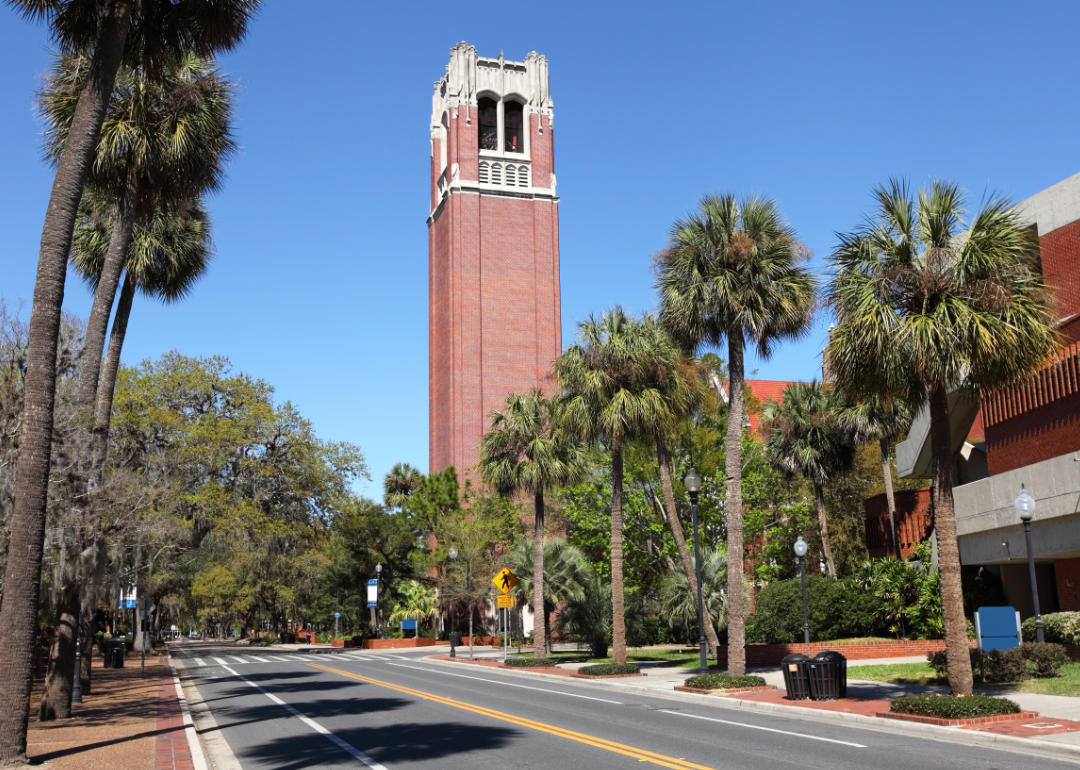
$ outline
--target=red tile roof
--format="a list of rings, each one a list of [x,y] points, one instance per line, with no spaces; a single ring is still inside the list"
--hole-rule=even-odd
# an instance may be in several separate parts
[[[748,390],[760,404],[754,408],[749,410],[750,434],[754,436],[758,431],[760,416],[760,411],[770,399],[774,400],[778,403],[782,403],[782,395],[785,388],[793,382],[786,381],[758,380],[749,379],[745,381]]]

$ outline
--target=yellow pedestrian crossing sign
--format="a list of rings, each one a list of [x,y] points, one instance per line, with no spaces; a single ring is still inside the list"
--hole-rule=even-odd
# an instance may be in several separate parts
[[[497,598],[497,609],[513,609],[515,604],[514,596],[509,595],[499,595]]]
[[[492,580],[496,587],[504,594],[509,593],[519,581],[516,577],[509,569],[504,567]]]

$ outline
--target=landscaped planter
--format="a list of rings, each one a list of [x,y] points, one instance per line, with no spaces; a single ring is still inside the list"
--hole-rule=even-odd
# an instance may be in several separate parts
[[[722,688],[712,689],[697,688],[684,686],[674,686],[675,691],[694,693],[699,694],[723,696],[761,691],[776,690],[778,687],[771,685],[765,685],[746,688],[720,689]]]
[[[641,672],[636,673],[596,675],[575,673],[574,675],[576,678],[591,679],[603,679],[620,678],[642,676]]]
[[[473,637],[472,642],[473,646],[500,646],[500,641],[499,637],[490,636],[492,637]],[[468,647],[470,643],[470,637],[462,637],[462,641],[460,646]]]
[[[400,649],[426,647],[446,644],[446,642],[441,642],[433,638],[409,638],[407,639],[367,639],[363,640],[363,649],[370,649],[374,650],[383,649]]]
[[[996,723],[1036,718],[1039,716],[1038,712],[1028,711],[1023,711],[1018,713],[983,717],[960,719],[950,719],[928,716],[887,712],[878,712],[876,716],[886,718],[942,726],[966,726]]]
[[[331,642],[331,647],[346,648],[354,648],[357,644],[352,640],[338,639]]]

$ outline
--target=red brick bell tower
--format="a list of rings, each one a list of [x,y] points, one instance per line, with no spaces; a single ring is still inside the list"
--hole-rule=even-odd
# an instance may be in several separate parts
[[[533,51],[520,62],[478,57],[475,48],[463,42],[452,49],[446,73],[434,86],[431,126],[431,193],[429,225],[429,408],[430,471],[437,472],[453,464],[462,478],[478,461],[478,446],[492,413],[503,406],[507,394],[539,386],[561,348],[558,215],[553,148],[553,108],[549,94],[547,60]]]

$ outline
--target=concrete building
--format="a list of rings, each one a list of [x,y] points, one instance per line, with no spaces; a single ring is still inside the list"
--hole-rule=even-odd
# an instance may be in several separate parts
[[[961,561],[966,565],[987,565],[1000,574],[1010,602],[1026,617],[1034,614],[1024,531],[1013,503],[1023,484],[1037,502],[1032,535],[1042,613],[1080,609],[1080,178],[1080,173],[1022,202],[1017,207],[1038,237],[1039,254],[1046,283],[1055,293],[1057,325],[1067,345],[1058,357],[1024,385],[984,394],[976,401],[954,392],[950,399],[951,430],[955,455],[954,496]],[[930,477],[929,415],[925,408],[916,419],[906,441],[896,446],[897,470],[901,477]]]
[[[548,62],[534,51],[518,62],[478,56],[475,48],[463,42],[452,48],[444,76],[434,83],[431,120],[431,161],[429,235],[429,431],[430,471],[435,472],[453,465],[464,478],[478,461],[478,446],[492,412],[502,407],[507,394],[541,386],[555,357],[561,353],[561,327],[558,210],[553,149],[553,106],[548,87]]]

